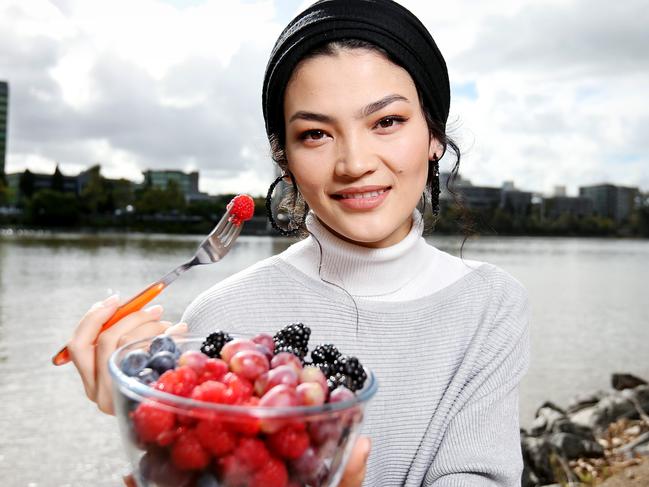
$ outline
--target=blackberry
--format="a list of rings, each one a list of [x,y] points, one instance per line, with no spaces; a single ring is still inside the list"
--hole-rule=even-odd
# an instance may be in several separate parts
[[[283,345],[290,346],[295,349],[304,350],[303,358],[308,348],[308,343],[311,333],[311,329],[302,323],[294,323],[286,326],[276,333],[273,338],[276,345],[275,353],[277,353],[277,345]]]
[[[350,381],[348,377],[339,373],[335,373],[327,377],[327,384],[330,392],[331,392],[340,386],[344,386],[351,390],[350,385]]]
[[[286,352],[291,353],[297,356],[303,362],[305,357],[307,353],[307,348],[301,348],[287,343],[283,341],[279,341],[275,343],[274,355],[278,354],[282,352]]]
[[[208,335],[204,341],[201,346],[200,351],[206,355],[212,358],[220,358],[220,353],[224,345],[228,342],[232,340],[232,337],[227,333],[219,330]]]
[[[367,376],[361,364],[357,358],[352,356],[339,356],[332,365],[332,371],[336,374],[340,374],[348,379],[346,386],[353,392],[355,392],[363,387]]]
[[[329,343],[330,344],[322,344],[315,347],[312,351],[311,356],[313,363],[320,364],[324,363],[327,364],[332,364],[341,354],[338,350],[334,345]]]

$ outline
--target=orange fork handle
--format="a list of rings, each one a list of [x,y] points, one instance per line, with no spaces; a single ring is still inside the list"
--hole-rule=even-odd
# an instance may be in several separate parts
[[[100,334],[128,315],[143,308],[148,303],[160,294],[165,287],[163,282],[158,281],[152,284],[118,308],[108,321],[103,324],[98,334]],[[68,349],[66,344],[53,358],[52,363],[57,366],[65,364],[70,361],[70,357]],[[96,345],[97,339],[94,342]]]

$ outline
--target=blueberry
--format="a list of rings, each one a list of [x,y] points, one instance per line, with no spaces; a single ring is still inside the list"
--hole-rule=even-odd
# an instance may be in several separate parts
[[[152,340],[149,347],[149,351],[153,356],[159,352],[163,351],[176,352],[176,344],[170,336],[166,335],[159,335]]]
[[[137,375],[138,381],[146,385],[149,385],[154,382],[159,378],[159,373],[156,371],[148,367],[146,367],[140,371]]]
[[[153,355],[146,366],[154,370],[161,375],[166,371],[175,368],[176,362],[175,354],[170,351],[161,351]]]
[[[130,377],[136,376],[140,371],[146,367],[151,357],[148,353],[142,350],[133,350],[126,355],[121,361],[120,368],[124,374]]]
[[[203,473],[198,479],[196,483],[196,487],[220,487],[221,485],[214,476],[208,473]]]

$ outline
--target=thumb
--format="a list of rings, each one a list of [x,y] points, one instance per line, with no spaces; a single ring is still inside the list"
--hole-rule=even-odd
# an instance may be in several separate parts
[[[369,438],[363,436],[358,438],[355,444],[346,467],[340,487],[354,486],[361,486],[364,477],[367,459],[368,459],[371,447],[371,442]]]

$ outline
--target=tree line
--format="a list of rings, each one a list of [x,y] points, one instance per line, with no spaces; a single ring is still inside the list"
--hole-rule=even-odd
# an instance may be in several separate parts
[[[66,191],[64,177],[57,167],[51,179],[51,187],[36,189],[33,174],[25,170],[19,181],[20,199],[17,206],[23,211],[13,214],[0,214],[0,225],[39,228],[66,228],[123,229],[127,231],[138,231],[184,233],[207,233],[226,210],[226,206],[235,194],[225,194],[202,200],[187,201],[178,183],[171,180],[165,188],[148,185],[136,186],[127,179],[110,180],[101,176],[99,165],[86,172],[86,181],[79,193]],[[597,215],[580,217],[565,212],[553,220],[543,216],[538,206],[532,205],[525,214],[517,214],[505,208],[493,208],[480,211],[455,205],[443,205],[439,217],[433,222],[430,218],[427,224],[440,234],[462,234],[465,226],[483,235],[595,236],[649,237],[649,201],[642,201],[626,221],[618,223],[611,219]],[[0,206],[7,203],[9,193],[5,182],[0,176]],[[265,216],[265,199],[259,196],[255,201],[255,216]]]

